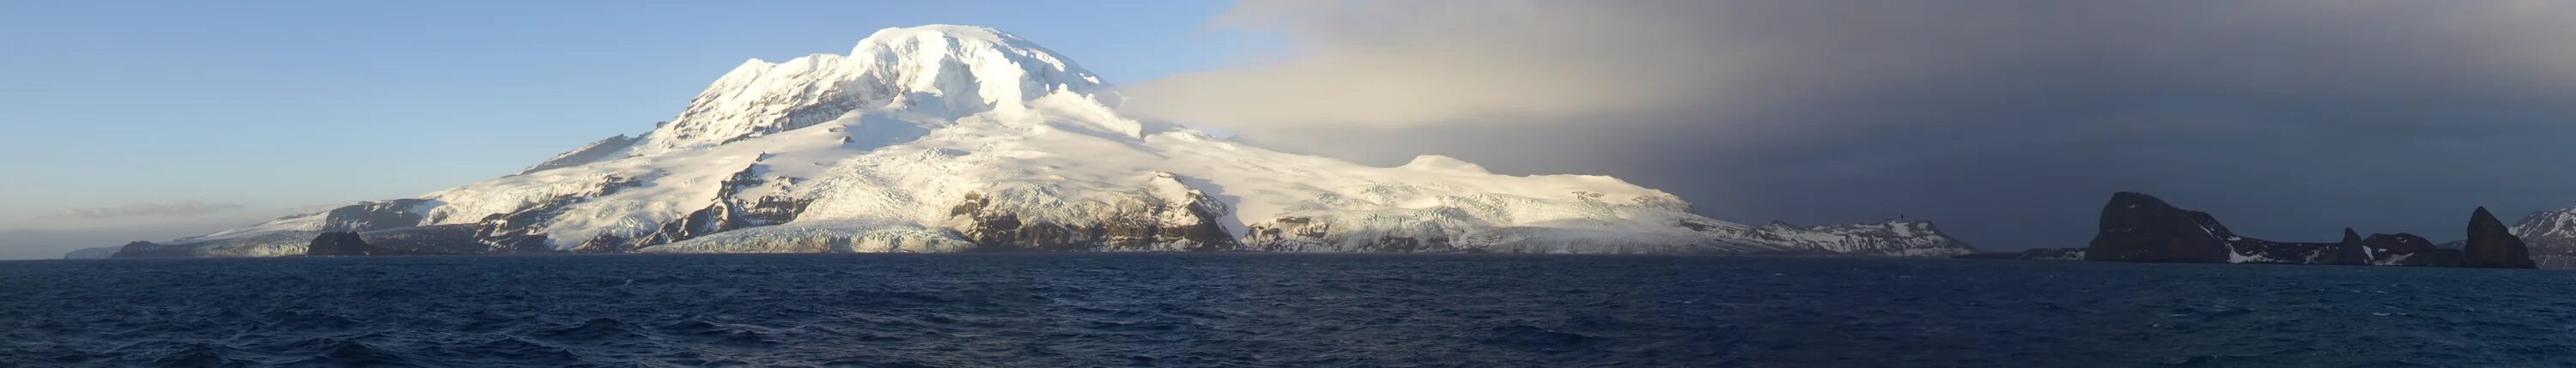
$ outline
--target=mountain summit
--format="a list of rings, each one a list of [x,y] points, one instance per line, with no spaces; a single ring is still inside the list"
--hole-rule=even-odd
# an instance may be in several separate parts
[[[355,232],[369,248],[395,254],[550,252],[800,252],[1171,251],[1613,253],[1951,255],[1970,249],[1922,221],[1823,226],[1749,226],[1701,217],[1676,196],[1602,176],[1566,175],[1508,176],[1446,156],[1424,156],[1398,167],[1371,167],[1320,157],[1273,152],[1172,125],[1130,119],[1115,112],[1120,99],[1110,86],[1068,59],[1008,33],[982,27],[934,25],[880,30],[859,43],[849,55],[816,54],[778,63],[751,60],[720,77],[675,118],[639,136],[618,135],[586,145],[515,174],[405,199],[370,202],[162,244],[138,241],[119,250],[118,256],[269,256],[306,254],[319,234]]]
[[[680,116],[646,136],[637,154],[658,154],[699,148],[824,123],[856,110],[900,111],[952,119],[986,113],[1015,117],[1029,113],[1031,102],[1062,93],[1072,99],[1092,99],[1105,89],[1098,77],[1040,47],[1012,35],[988,28],[946,25],[883,29],[863,40],[848,55],[818,54],[774,64],[752,59],[729,72],[700,94]],[[1130,136],[1138,134],[1133,126],[1108,127]]]

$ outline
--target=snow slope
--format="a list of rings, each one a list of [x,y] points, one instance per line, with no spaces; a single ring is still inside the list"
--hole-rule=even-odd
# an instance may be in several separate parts
[[[2513,232],[2527,243],[2532,259],[2542,268],[2576,268],[2576,208],[2566,208],[2557,210],[2539,211],[2528,215],[2512,227]]]
[[[1740,225],[1690,214],[1691,205],[1672,195],[1600,175],[1495,175],[1474,164],[1442,156],[1422,156],[1403,166],[1379,167],[1260,149],[1171,124],[1133,120],[1115,112],[1120,99],[1111,87],[1067,59],[1007,33],[981,27],[933,25],[879,30],[845,55],[819,54],[776,63],[750,60],[718,79],[677,117],[638,137],[613,136],[548,160],[521,173],[396,201],[379,202],[175,241],[206,244],[204,255],[281,255],[320,231],[388,231],[400,225],[474,227],[473,239],[493,251],[680,252],[949,252],[974,250],[1400,252],[1467,251],[1547,253],[1624,253],[1950,255],[1970,250],[1921,221],[1800,228]]]

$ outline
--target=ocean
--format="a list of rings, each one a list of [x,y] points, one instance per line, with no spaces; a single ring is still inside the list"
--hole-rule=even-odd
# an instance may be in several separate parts
[[[2115,263],[1882,258],[1457,255],[1145,254],[861,254],[857,255],[641,255],[8,261],[0,271],[0,366],[522,366],[657,367],[706,366],[874,367],[1565,367],[2576,366],[2576,272],[2490,269]]]

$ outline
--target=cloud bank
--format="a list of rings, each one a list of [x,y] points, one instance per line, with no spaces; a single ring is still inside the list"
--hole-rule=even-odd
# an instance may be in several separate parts
[[[2189,208],[2209,210],[2250,234],[2290,240],[2330,240],[2341,227],[2452,238],[2470,206],[2487,205],[2508,213],[2576,205],[2576,177],[2552,162],[2576,154],[2576,60],[2576,3],[2552,1],[2415,2],[2411,1],[1505,1],[1246,1],[1211,25],[1278,35],[1290,46],[1261,61],[1129,85],[1129,109],[1139,114],[1227,128],[1257,143],[1387,165],[1425,152],[1460,156],[1504,172],[1609,174],[1685,196],[1712,216],[1741,221],[1845,222],[1902,216],[1933,219],[1976,244],[1999,249],[2080,245],[2090,236],[2094,212],[2112,190],[2149,191]]]
[[[310,206],[289,209],[271,208],[243,208],[222,204],[176,205],[190,203],[185,201],[172,204],[119,206],[93,209],[105,216],[125,216],[106,218],[92,218],[61,216],[39,216],[0,222],[0,259],[54,259],[76,249],[117,246],[133,241],[151,241],[160,242],[181,237],[199,235],[263,222],[290,213],[311,213],[317,210]],[[197,215],[174,215],[199,211],[208,211]]]
[[[247,205],[226,203],[211,203],[195,200],[185,200],[169,203],[137,203],[118,206],[71,208],[60,210],[54,214],[57,216],[86,219],[108,219],[162,217],[190,217],[244,209]]]

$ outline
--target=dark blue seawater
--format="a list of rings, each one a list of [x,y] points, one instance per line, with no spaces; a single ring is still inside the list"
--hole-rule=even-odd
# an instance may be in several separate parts
[[[0,262],[0,366],[827,366],[831,367],[1156,366],[1352,367],[1831,366],[2576,366],[2576,272],[2368,267],[2194,265],[1922,259],[1411,255],[1147,254],[984,254],[980,255],[744,255],[214,259]]]

